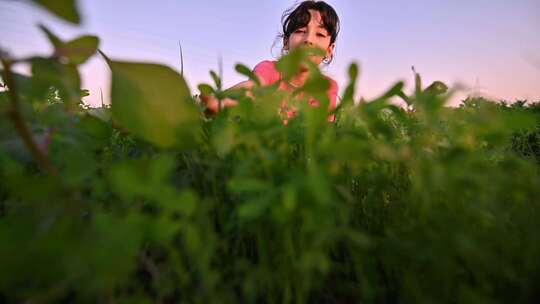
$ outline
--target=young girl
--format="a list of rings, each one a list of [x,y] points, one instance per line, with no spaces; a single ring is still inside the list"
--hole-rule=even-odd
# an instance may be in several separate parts
[[[287,52],[301,46],[307,46],[324,50],[325,56],[310,55],[309,59],[318,66],[322,63],[328,64],[332,60],[340,25],[339,19],[334,9],[323,1],[303,1],[296,8],[286,11],[282,17],[283,34],[279,36],[283,38],[283,53]],[[290,91],[303,86],[309,75],[308,68],[303,68],[289,81],[284,81],[276,67],[276,61],[263,61],[256,65],[253,71],[263,86],[268,86],[279,82],[279,89]],[[329,110],[335,109],[336,105],[338,89],[337,83],[333,79],[326,77],[331,82],[327,93],[330,101]],[[211,96],[202,96],[202,101],[206,104],[207,112],[214,113],[218,111],[218,100]],[[289,106],[284,102],[280,111],[289,118],[295,117],[296,108]],[[247,80],[237,84],[229,89],[251,89],[254,85],[253,81]],[[237,102],[231,99],[225,99],[221,101],[221,106],[235,106]],[[318,101],[311,100],[309,105],[318,106]],[[335,117],[331,115],[328,120],[333,121]]]

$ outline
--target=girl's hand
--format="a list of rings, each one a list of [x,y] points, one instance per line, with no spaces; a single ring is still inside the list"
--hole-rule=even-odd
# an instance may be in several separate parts
[[[215,96],[211,95],[205,95],[201,94],[199,97],[201,101],[205,106],[206,108],[205,112],[208,116],[216,113],[220,110],[219,108],[219,104],[218,100]],[[253,81],[247,80],[237,84],[227,90],[243,90],[241,89],[247,90],[246,95],[251,97],[251,92],[249,91],[254,85]],[[235,106],[239,103],[237,101],[229,98],[225,98],[221,100],[221,108]]]
[[[215,96],[211,95],[200,95],[200,99],[203,104],[204,104],[206,108],[205,113],[209,114],[213,114],[217,113],[220,109],[219,108],[219,101]],[[221,108],[222,110],[225,106],[226,107],[236,106],[238,102],[235,100],[229,98],[225,98],[221,100]]]

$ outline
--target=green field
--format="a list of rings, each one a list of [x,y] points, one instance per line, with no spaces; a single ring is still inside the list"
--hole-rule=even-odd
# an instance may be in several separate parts
[[[255,87],[250,98],[243,91],[222,91],[220,77],[212,72],[214,83],[199,85],[201,93],[236,99],[240,103],[209,118],[179,73],[162,65],[123,61],[98,53],[99,39],[90,35],[64,42],[42,26],[55,50],[50,57],[17,58],[16,54],[2,54],[0,108],[0,303],[507,303],[540,303],[540,103],[521,101],[510,103],[471,97],[454,108],[444,106],[454,92],[437,82],[427,87],[415,72],[415,92],[406,95],[400,82],[374,100],[354,99],[358,66],[350,65],[350,80],[341,97],[334,124],[327,121],[328,82],[315,66],[306,85],[293,93],[320,99],[322,107],[303,106],[307,103],[298,100],[299,114],[285,126],[277,110],[286,94],[275,87]],[[80,101],[87,92],[81,89],[78,67],[92,56],[103,56],[112,70],[111,106],[88,108]],[[307,57],[305,49],[284,56],[277,65],[285,78],[294,74]],[[34,1],[69,21],[78,23],[78,16],[67,0],[59,9],[45,1]],[[32,77],[12,72],[17,64],[31,64]],[[238,65],[237,71],[255,80],[248,67]],[[401,98],[407,106],[396,106],[388,101]]]

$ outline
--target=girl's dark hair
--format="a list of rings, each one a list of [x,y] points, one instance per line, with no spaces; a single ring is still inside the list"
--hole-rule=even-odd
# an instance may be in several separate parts
[[[310,10],[314,10],[320,13],[323,25],[331,37],[330,44],[334,43],[337,39],[340,28],[340,23],[338,15],[334,9],[324,1],[303,1],[297,6],[285,11],[281,19],[282,23],[282,33],[280,36],[283,40],[283,44],[285,45],[291,34],[298,29],[307,26],[311,18]]]

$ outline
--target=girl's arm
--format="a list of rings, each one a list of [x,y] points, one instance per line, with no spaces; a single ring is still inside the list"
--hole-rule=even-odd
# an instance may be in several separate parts
[[[206,114],[213,114],[217,113],[220,109],[219,108],[219,101],[215,96],[211,95],[202,95],[202,93],[200,97],[202,102],[206,107]],[[246,95],[251,96],[250,90],[254,87],[254,82],[251,80],[247,80],[239,83],[226,90],[232,90],[245,89],[247,90]],[[225,98],[221,100],[221,104],[222,108],[226,107],[237,106],[237,101],[233,99],[229,98]]]
[[[259,80],[260,84],[264,86],[269,85],[279,80],[280,76],[279,72],[276,71],[274,62],[266,60],[261,62],[254,67],[253,72]],[[216,114],[219,110],[219,104],[218,99],[214,96],[205,96],[201,95],[201,101],[206,105],[206,114]],[[246,94],[251,97],[253,97],[251,91],[255,84],[252,80],[246,80],[235,85],[227,90],[241,89],[245,89],[247,90]],[[237,105],[237,101],[229,98],[224,98],[221,102],[222,107],[228,107]]]

